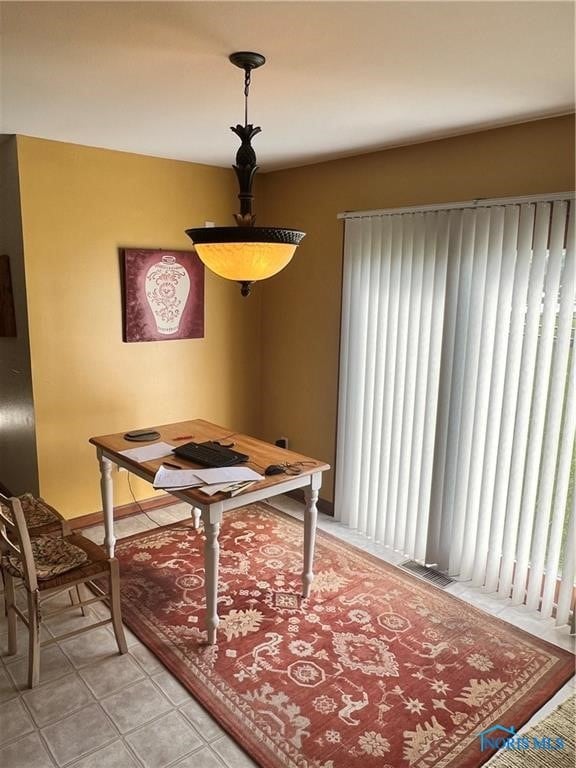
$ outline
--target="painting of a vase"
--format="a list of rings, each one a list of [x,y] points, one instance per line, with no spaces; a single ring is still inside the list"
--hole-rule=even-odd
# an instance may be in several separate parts
[[[146,297],[156,323],[157,330],[160,334],[169,335],[177,333],[190,295],[190,280],[184,267],[176,261],[176,257],[172,255],[163,255],[160,261],[149,268],[146,274],[145,283]]]
[[[121,253],[122,265],[124,309],[124,341],[131,342],[200,338],[204,336],[204,267],[194,251],[164,251],[144,249],[125,249]]]

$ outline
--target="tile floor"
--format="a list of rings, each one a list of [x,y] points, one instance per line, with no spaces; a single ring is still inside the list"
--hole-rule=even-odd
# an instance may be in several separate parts
[[[26,690],[26,651],[25,632],[20,633],[18,656],[7,657],[7,628],[2,609],[0,616],[0,764],[3,768],[200,768],[250,768],[255,765],[134,635],[127,630],[128,654],[119,657],[111,628],[107,626],[46,647],[41,656],[41,685],[33,690]],[[562,647],[574,651],[574,638],[568,635],[567,629],[555,630],[552,623],[505,601],[497,601],[464,584],[454,584],[447,589],[484,610]],[[115,530],[118,538],[189,517],[189,507],[183,504],[176,505],[118,521]],[[404,559],[348,531],[330,517],[319,515],[319,527],[394,564]],[[92,620],[71,612],[45,621],[44,636],[58,634]],[[542,717],[575,690],[574,677],[534,716],[529,725]],[[288,498],[275,499],[275,506],[300,518],[303,506]],[[84,530],[84,534],[101,544],[103,537],[102,526]],[[107,609],[99,604],[92,611],[101,617],[107,616]],[[59,595],[53,602],[68,598]]]

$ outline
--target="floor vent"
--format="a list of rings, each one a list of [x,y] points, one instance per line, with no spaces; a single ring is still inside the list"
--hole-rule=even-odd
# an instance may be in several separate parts
[[[432,568],[424,566],[412,560],[409,560],[399,564],[400,567],[419,577],[440,587],[445,587],[455,582],[454,580],[440,572]]]

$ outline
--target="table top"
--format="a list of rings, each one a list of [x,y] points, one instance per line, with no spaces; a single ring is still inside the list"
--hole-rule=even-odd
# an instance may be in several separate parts
[[[125,432],[89,438],[91,443],[102,449],[113,459],[115,454],[126,465],[135,467],[151,481],[164,459],[158,459],[140,463],[119,455],[121,451],[137,447],[142,447],[162,441],[177,446],[188,442],[221,441],[225,444],[233,443],[233,450],[249,455],[249,461],[238,466],[247,466],[262,474],[267,466],[274,464],[306,462],[297,477],[304,477],[331,469],[327,463],[287,450],[201,419],[149,427],[160,433],[160,439],[148,442],[137,442],[129,441],[124,438]],[[276,486],[295,477],[284,473],[267,477],[250,487],[245,493]],[[220,501],[227,498],[226,494],[218,494],[208,497],[192,487],[185,492],[192,502],[197,501],[204,505]],[[163,457],[185,469],[200,468],[198,465],[176,456]],[[244,494],[239,494],[236,498],[240,498]]]

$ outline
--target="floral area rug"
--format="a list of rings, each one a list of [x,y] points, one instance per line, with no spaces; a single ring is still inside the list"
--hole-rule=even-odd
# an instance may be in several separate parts
[[[313,591],[309,600],[300,598],[303,525],[261,503],[227,513],[221,531],[218,644],[206,646],[202,533],[182,524],[137,535],[116,544],[121,571],[123,617],[127,624],[254,759],[266,768],[471,768],[482,765],[493,753],[481,750],[478,734],[496,724],[518,728],[574,673],[574,656],[467,605],[458,599],[319,531],[317,539]]]

